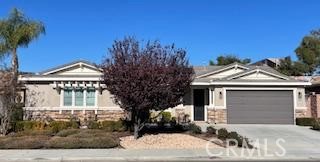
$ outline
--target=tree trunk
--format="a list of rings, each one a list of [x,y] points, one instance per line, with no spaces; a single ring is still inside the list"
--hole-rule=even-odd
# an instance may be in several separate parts
[[[18,60],[17,49],[13,49],[12,52],[12,64],[13,80],[13,84],[16,85],[17,85],[18,77],[18,71],[19,65]]]
[[[10,78],[10,86],[6,87],[9,89],[6,89],[7,92],[1,96],[2,108],[0,116],[1,116],[1,133],[2,135],[6,135],[10,129],[12,125],[11,126],[12,118],[13,106],[14,106],[16,102],[16,98],[18,82],[18,74],[19,76],[18,70],[19,66],[18,61],[17,49],[16,48],[11,51],[12,53],[12,61],[11,59],[12,66],[11,68],[12,78]]]
[[[138,139],[139,137],[139,127],[138,123],[134,123],[134,139]]]
[[[140,124],[141,119],[140,121],[140,115],[139,111],[131,113],[133,114],[134,124],[134,139],[138,139],[139,138]]]

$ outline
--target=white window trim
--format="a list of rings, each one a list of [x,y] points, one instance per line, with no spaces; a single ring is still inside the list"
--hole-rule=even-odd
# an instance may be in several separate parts
[[[83,97],[84,101],[83,102],[83,106],[76,106],[75,103],[75,89],[72,89],[72,105],[70,106],[65,106],[64,103],[64,89],[61,89],[60,96],[60,107],[67,108],[67,107],[72,108],[94,108],[98,106],[98,91],[99,90],[95,89],[95,104],[92,106],[87,106],[86,99],[87,94],[85,93],[87,93],[87,89],[84,89],[83,93],[84,93]]]

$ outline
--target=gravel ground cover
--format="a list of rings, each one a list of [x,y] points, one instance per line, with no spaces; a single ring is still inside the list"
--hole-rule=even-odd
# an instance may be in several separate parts
[[[203,139],[192,136],[187,134],[177,133],[161,133],[157,134],[146,134],[141,137],[137,140],[135,140],[133,136],[129,136],[121,137],[120,140],[120,145],[126,149],[205,149],[208,142],[208,141]],[[222,147],[210,142],[209,147],[211,148],[215,148]]]

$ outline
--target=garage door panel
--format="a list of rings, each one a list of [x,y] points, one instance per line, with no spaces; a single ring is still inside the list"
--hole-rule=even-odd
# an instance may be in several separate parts
[[[235,124],[294,124],[293,105],[293,98],[292,91],[260,91],[252,90],[248,91],[240,90],[235,91],[227,91],[227,117],[228,123]]]

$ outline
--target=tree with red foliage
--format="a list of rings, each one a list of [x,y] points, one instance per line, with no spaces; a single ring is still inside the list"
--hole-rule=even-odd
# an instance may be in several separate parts
[[[186,50],[174,48],[174,45],[168,46],[163,46],[157,41],[147,43],[143,46],[140,46],[140,43],[135,39],[130,37],[123,40],[114,42],[113,46],[109,50],[110,55],[109,58],[105,59],[102,65],[104,72],[104,83],[106,84],[106,88],[114,97],[115,102],[123,109],[130,114],[130,120],[134,128],[134,136],[136,140],[139,136],[139,131],[144,127],[144,123],[148,120],[150,110],[161,111],[171,107],[174,107],[181,103],[183,98],[193,79],[194,72],[192,67],[190,66],[186,57]]]

